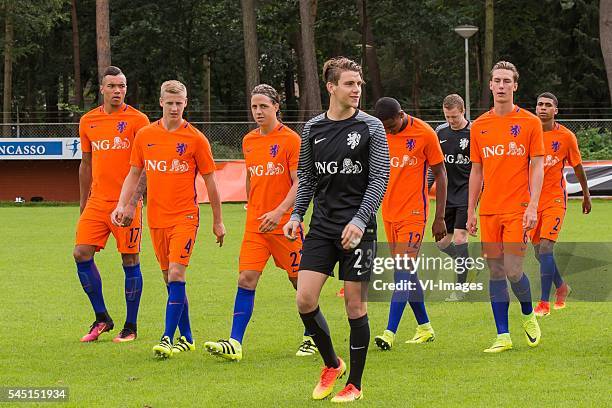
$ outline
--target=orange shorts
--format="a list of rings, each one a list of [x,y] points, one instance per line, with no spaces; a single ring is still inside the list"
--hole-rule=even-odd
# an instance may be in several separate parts
[[[113,201],[104,201],[90,198],[87,202],[86,206],[78,221],[75,245],[91,245],[96,247],[96,252],[104,248],[111,232],[116,241],[118,251],[123,254],[132,254],[140,252],[140,246],[142,231],[142,202],[139,202],[131,225],[126,227],[121,227],[113,225],[111,221],[111,213],[117,207],[117,202]]]
[[[258,272],[262,272],[270,256],[272,256],[277,267],[285,270],[290,278],[294,278],[298,276],[298,272],[301,259],[301,252],[303,241],[303,233],[300,229],[297,239],[293,241],[288,240],[285,236],[281,234],[259,233],[246,231],[242,243],[239,258],[239,270],[253,270]]]
[[[538,223],[531,235],[532,241],[534,245],[538,245],[541,239],[547,239],[556,242],[564,220],[566,209],[561,207],[550,207],[538,213]]]
[[[425,223],[421,221],[405,220],[407,221],[401,221],[391,222],[385,221],[384,226],[387,240],[390,244],[390,248],[392,255],[401,254],[405,253],[411,256],[417,256],[424,237]]]
[[[480,215],[480,225],[483,257],[494,259],[502,258],[505,253],[520,256],[524,256],[529,238],[528,232],[524,231],[522,226],[524,213],[511,213],[507,214]]]
[[[174,226],[165,228],[150,228],[152,242],[157,259],[162,271],[168,270],[170,263],[176,263],[188,266],[193,250],[195,244],[198,226],[193,224],[179,224]]]

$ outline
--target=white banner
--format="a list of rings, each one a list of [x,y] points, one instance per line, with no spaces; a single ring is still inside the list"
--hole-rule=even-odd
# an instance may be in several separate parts
[[[0,138],[0,160],[29,160],[70,159],[81,159],[82,153],[79,138]]]

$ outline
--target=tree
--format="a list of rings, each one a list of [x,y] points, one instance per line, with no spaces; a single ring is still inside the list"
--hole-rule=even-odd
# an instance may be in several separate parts
[[[299,60],[303,65],[303,71],[304,75],[302,88],[300,90],[300,120],[310,117],[313,113],[317,113],[322,110],[321,101],[321,95],[319,85],[317,63],[315,48],[314,22],[316,18],[317,0],[300,0],[299,4],[300,8],[301,37],[302,53]]]
[[[78,25],[77,5],[75,0],[71,0],[71,7],[72,33],[73,53],[74,77],[74,83],[75,103],[81,110],[84,106],[83,99],[83,88],[81,80],[80,55],[79,30]]]
[[[4,69],[3,92],[3,122],[7,123],[11,122],[12,102],[12,76],[14,36],[13,22],[12,1],[4,1],[5,23],[4,52]],[[10,129],[3,127],[3,132],[8,129],[10,133]]]
[[[244,43],[245,72],[246,86],[246,94],[247,118],[251,118],[250,107],[250,91],[260,82],[259,75],[258,59],[259,59],[257,43],[257,31],[255,9],[254,4],[254,0],[241,0],[242,8],[243,33]]]
[[[491,93],[488,86],[490,74],[489,73],[493,65],[494,41],[494,0],[485,0],[485,40],[483,60],[481,80],[481,91],[480,106],[482,110],[488,110],[490,106],[490,101]]]
[[[97,49],[98,83],[102,85],[102,75],[105,68],[111,65],[111,55],[110,32],[109,0],[96,0],[96,31],[97,35],[96,39]]]
[[[599,15],[600,41],[604,62],[606,69],[607,79],[611,105],[612,103],[612,0],[600,0]]]
[[[371,92],[372,100],[374,103],[383,96],[383,91],[377,53],[371,24],[367,14],[367,0],[357,0],[357,4],[362,30],[365,37],[365,57],[367,72],[367,83],[369,83],[371,87]]]

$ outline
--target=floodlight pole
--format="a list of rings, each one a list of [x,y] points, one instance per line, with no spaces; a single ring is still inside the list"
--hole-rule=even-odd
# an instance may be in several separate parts
[[[454,31],[459,35],[464,38],[465,50],[465,92],[466,114],[466,118],[469,122],[470,118],[470,102],[469,79],[469,38],[475,34],[478,30],[478,27],[469,25],[463,25],[455,28]]]

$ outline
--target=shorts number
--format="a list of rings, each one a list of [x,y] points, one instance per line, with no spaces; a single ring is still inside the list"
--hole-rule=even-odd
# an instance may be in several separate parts
[[[362,267],[361,262],[363,255],[363,249],[359,248],[357,248],[354,252],[358,257],[354,264],[354,268],[357,269],[361,269]],[[369,247],[366,252],[366,259],[365,268],[369,268],[371,266],[372,262],[373,254],[373,250]]]
[[[408,246],[413,248],[418,249],[421,238],[421,234],[417,233],[410,232],[409,235],[409,239]],[[413,241],[413,237],[414,239],[414,244]]]
[[[130,236],[129,241],[132,243],[136,243],[138,239],[141,229],[140,227],[133,227],[135,228],[130,228]]]
[[[561,219],[558,217],[555,218],[556,223],[554,227],[553,228],[554,231],[558,232],[558,229]]]
[[[297,253],[295,252],[291,252],[290,255],[292,259],[292,264],[290,265],[294,268],[298,267],[300,265],[297,262]]]
[[[189,239],[189,240],[184,248],[189,255],[192,245],[192,239]]]

